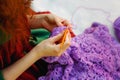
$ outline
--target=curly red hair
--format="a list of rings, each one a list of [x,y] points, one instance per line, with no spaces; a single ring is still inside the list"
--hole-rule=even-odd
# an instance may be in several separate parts
[[[0,25],[1,23],[0,28],[5,35],[6,33],[6,36],[10,36],[10,40],[8,40],[6,44],[2,45],[6,50],[8,46],[8,48],[9,50],[8,49],[9,52],[5,52],[9,54],[7,55],[12,55],[10,54],[14,51],[13,50],[13,49],[17,49],[18,45],[19,47],[19,51],[22,46],[21,44],[25,42],[26,43],[29,37],[30,33],[29,25],[27,20],[26,13],[28,8],[30,8],[27,6],[30,6],[30,0],[28,0],[26,3],[25,0],[0,0]],[[10,51],[12,50],[12,52],[10,52]],[[17,52],[18,54],[18,49]],[[4,35],[3,37],[5,37]]]
[[[29,12],[31,0],[0,0],[0,30],[7,36],[10,36],[9,40],[8,40],[4,43],[0,44],[0,69],[2,69],[8,66],[13,63],[17,60],[23,56],[24,56],[23,51],[27,50],[27,47],[28,49],[30,45],[29,44],[28,39],[29,41],[30,31],[29,25],[26,14],[30,13]],[[35,79],[29,76],[31,75],[27,75],[25,72],[24,75],[25,75],[29,78],[32,78],[28,80],[34,80]],[[1,36],[0,35],[0,39],[1,39],[6,36]],[[24,78],[25,79],[27,80],[28,79]],[[24,77],[23,75],[22,78]]]
[[[26,25],[27,27],[28,25],[26,18],[26,17],[25,13],[26,15],[28,8],[29,10],[30,2],[32,0],[26,0],[28,1],[24,0],[3,0],[5,1],[1,0],[0,1],[0,23],[2,24],[2,28],[1,26],[2,30],[3,30],[7,33],[12,34],[10,35],[14,35],[15,32],[19,32],[20,31],[21,33],[21,29],[24,30],[22,31],[24,35],[26,35],[23,31],[26,29]]]

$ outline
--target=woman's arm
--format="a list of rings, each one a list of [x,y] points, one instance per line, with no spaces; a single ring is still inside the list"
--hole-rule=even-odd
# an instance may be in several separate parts
[[[71,36],[70,38],[70,33],[68,33],[66,38],[65,43],[64,43],[62,48],[60,48],[60,44],[56,44],[56,41],[58,41],[62,38],[63,34],[64,33],[62,33],[58,34],[58,35],[51,38],[47,39],[43,41],[37,45],[27,54],[22,58],[20,59],[16,62],[10,66],[2,70],[2,73],[5,80],[14,80],[16,79],[26,70],[34,63],[39,59],[42,57],[49,56],[60,56],[62,52],[63,53],[69,46],[70,44],[70,40]]]
[[[20,59],[16,62],[10,66],[2,70],[2,73],[5,80],[15,80],[26,70],[35,62],[39,59],[35,54],[37,54],[33,51],[30,51],[29,53],[24,56],[24,57]]]

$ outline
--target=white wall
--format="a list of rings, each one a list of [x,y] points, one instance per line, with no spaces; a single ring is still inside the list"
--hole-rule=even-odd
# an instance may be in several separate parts
[[[92,22],[99,22],[104,24],[108,26],[109,26],[110,33],[114,36],[113,30],[112,26],[113,28],[112,24],[117,17],[120,16],[120,8],[119,10],[120,4],[120,0],[34,0],[32,6],[32,8],[36,11],[41,11],[48,10],[56,14],[57,15],[67,19],[70,20],[73,25],[74,29],[73,27],[75,33],[78,34],[82,33],[84,30],[86,28],[90,26]]]

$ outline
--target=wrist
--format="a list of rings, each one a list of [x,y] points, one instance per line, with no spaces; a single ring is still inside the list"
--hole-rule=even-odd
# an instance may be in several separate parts
[[[38,60],[43,57],[43,54],[39,51],[41,51],[39,47],[39,49],[37,48],[38,49],[34,48],[30,51],[30,54],[37,60]]]

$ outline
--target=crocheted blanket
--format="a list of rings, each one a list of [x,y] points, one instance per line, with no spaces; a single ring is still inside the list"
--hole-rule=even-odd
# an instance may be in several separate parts
[[[90,28],[86,29],[83,33],[72,38],[70,47],[59,57],[46,57],[42,59],[49,63],[47,75],[40,77],[39,78],[38,80],[120,80],[120,45],[109,33],[109,32],[108,28],[104,25],[97,23],[93,23]],[[51,37],[56,35],[65,29],[65,27],[58,27],[53,30]]]

